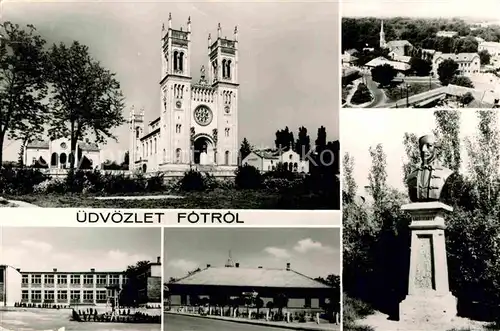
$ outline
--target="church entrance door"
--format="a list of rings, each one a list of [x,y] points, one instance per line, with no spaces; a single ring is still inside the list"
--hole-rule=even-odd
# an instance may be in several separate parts
[[[211,156],[210,151],[213,149],[211,141],[206,137],[199,137],[194,141],[194,145],[193,147],[194,151],[193,156],[194,160],[194,164],[207,165],[213,164],[213,160]]]

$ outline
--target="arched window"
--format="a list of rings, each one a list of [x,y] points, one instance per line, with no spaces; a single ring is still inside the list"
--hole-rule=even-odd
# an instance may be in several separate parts
[[[293,159],[293,155],[291,153],[289,156],[289,160],[292,160]]]
[[[67,155],[65,153],[61,153],[63,154],[60,154],[60,156],[59,160],[61,164],[65,164],[67,161]]]
[[[140,136],[140,129],[138,128],[136,128],[136,138],[137,140]]]
[[[181,72],[183,72],[183,65],[184,57],[184,53],[181,52],[179,55],[178,61],[179,61],[178,67]]]
[[[283,165],[283,169],[287,170],[288,168],[288,162],[284,162]]]
[[[229,151],[225,151],[225,155],[223,156],[225,156],[224,163],[225,165],[229,165],[229,155],[230,157]]]
[[[226,61],[224,58],[222,61],[222,77],[225,78],[226,76]]]
[[[294,172],[296,172],[298,171],[298,164],[296,161],[293,165],[294,169],[293,168]]]
[[[153,142],[150,142],[149,147],[149,154],[150,156],[153,155]]]
[[[52,152],[51,161],[51,166],[57,167],[58,163],[58,154],[54,152],[53,154]]]
[[[226,69],[226,78],[231,79],[231,60],[228,60],[226,64],[227,68]]]
[[[174,71],[177,71],[178,69],[178,55],[179,55],[177,51],[174,51],[173,58],[174,56],[174,62],[173,60],[174,67]]]
[[[150,154],[148,154],[149,150],[149,146],[148,142],[146,142],[145,149],[145,155],[146,157]]]
[[[166,149],[163,149],[163,162],[166,162],[166,157],[167,157],[166,153]]]
[[[144,141],[142,144],[142,158],[146,158],[146,151]]]
[[[157,140],[158,139],[154,138],[154,153],[156,156],[157,152]]]
[[[176,151],[176,163],[181,163],[181,152],[182,152],[180,148],[177,148]]]
[[[292,171],[293,169],[293,163],[289,163],[288,168],[289,171]]]

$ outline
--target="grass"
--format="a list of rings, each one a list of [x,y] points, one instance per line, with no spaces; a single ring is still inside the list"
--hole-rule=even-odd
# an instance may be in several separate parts
[[[418,94],[440,87],[440,85],[432,82],[429,90],[429,82],[412,82],[407,84],[410,85],[408,92],[408,96],[412,96]],[[406,89],[402,89],[402,84],[392,86],[383,88],[387,97],[390,101],[395,102],[404,98],[406,98]]]
[[[363,104],[369,102],[373,99],[371,93],[365,84],[361,83],[358,86],[351,99],[351,103],[355,105],[358,105]]]
[[[217,189],[212,191],[181,193],[173,193],[184,197],[180,199],[154,199],[132,200],[96,200],[95,195],[73,194],[60,195],[56,194],[33,194],[17,196],[7,196],[4,198],[24,201],[41,207],[52,208],[59,207],[74,208],[78,207],[101,208],[125,208],[190,209],[338,209],[339,202],[316,194],[300,194],[280,193],[257,190]],[[171,194],[165,192],[162,194]]]
[[[343,331],[371,331],[375,330],[372,327],[364,325],[358,325],[357,322],[365,317],[374,313],[374,311],[372,307],[366,303],[358,299],[353,298],[344,293],[343,300]]]

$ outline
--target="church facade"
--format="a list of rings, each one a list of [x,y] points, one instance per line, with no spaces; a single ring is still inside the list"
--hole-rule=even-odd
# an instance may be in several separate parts
[[[222,30],[219,23],[216,39],[208,36],[207,70],[203,65],[200,71],[200,80],[194,83],[191,74],[191,20],[188,19],[186,30],[172,28],[172,19],[169,15],[168,28],[162,27],[162,67],[160,84],[160,115],[146,126],[144,110],[138,111],[132,108],[129,121],[130,137],[130,160],[131,170],[138,170],[146,173],[153,172],[182,173],[192,168],[216,174],[234,175],[238,164],[238,95],[239,91],[238,76],[238,31],[235,27],[232,40],[222,36]]]

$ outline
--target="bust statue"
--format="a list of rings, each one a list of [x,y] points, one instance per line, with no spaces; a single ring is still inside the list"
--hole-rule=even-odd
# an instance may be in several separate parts
[[[418,202],[441,201],[443,197],[443,189],[447,183],[447,181],[453,171],[442,166],[438,161],[436,157],[436,140],[434,136],[430,135],[426,135],[419,138],[419,148],[421,160],[421,163],[418,168],[411,172],[407,180],[410,202]]]

